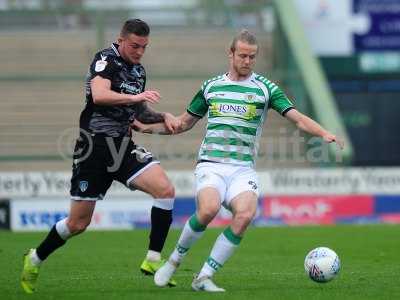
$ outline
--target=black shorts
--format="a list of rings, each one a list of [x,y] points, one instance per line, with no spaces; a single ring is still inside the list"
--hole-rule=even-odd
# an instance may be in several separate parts
[[[79,138],[76,143],[73,158],[73,162],[70,194],[72,200],[102,200],[114,179],[129,187],[131,181],[149,167],[154,164],[159,163],[159,161],[153,159],[152,153],[148,152],[142,147],[135,145],[129,137],[119,138],[113,138],[100,135],[94,135],[89,140],[85,137]]]

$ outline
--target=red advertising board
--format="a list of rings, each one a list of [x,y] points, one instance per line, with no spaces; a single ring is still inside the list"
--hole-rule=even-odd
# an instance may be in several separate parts
[[[323,195],[319,196],[314,195],[310,196],[268,196],[263,199],[263,208],[264,216],[268,218],[279,219],[288,224],[334,224],[336,218],[348,218],[360,216],[369,216],[373,214],[374,204],[374,200],[372,196],[364,195]]]
[[[381,220],[385,223],[400,224],[400,214],[398,213],[395,213],[391,214],[382,214],[381,216]]]

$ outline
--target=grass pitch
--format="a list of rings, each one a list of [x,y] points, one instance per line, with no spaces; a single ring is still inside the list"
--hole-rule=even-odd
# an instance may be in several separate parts
[[[13,233],[0,231],[0,299],[74,299],[106,299],[110,300],[135,299],[248,299],[400,299],[400,226],[389,226],[379,225],[375,226],[290,227],[268,228],[250,228],[237,251],[215,277],[215,282],[226,289],[226,294],[210,294],[191,292],[190,285],[193,274],[199,271],[221,229],[208,229],[202,239],[192,248],[175,277],[178,282],[178,288],[159,288],[154,285],[151,277],[144,277],[138,270],[147,248],[148,232],[144,230],[137,230],[118,232],[88,232],[72,239],[62,248],[55,252],[41,268],[37,292],[32,295],[25,295],[20,287],[19,278],[22,265],[22,255],[27,248],[36,246],[47,233]],[[303,265],[304,258],[308,251],[317,246],[326,246],[335,250],[341,259],[342,268],[338,277],[331,282],[323,284],[314,283],[305,275]],[[170,234],[163,256],[169,254],[176,241],[180,231],[174,230]]]

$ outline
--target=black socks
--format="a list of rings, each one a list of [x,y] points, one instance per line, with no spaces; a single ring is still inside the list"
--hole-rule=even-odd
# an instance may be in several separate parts
[[[172,210],[166,210],[153,206],[151,210],[151,227],[149,249],[153,251],[160,252],[162,250],[166,240],[172,220]],[[62,246],[66,243],[66,240],[62,239],[58,233],[55,224],[46,237],[42,242],[36,249],[36,252],[38,256],[42,261],[46,259],[49,255]]]
[[[42,242],[36,249],[36,252],[38,256],[42,261],[46,259],[49,255],[57,249],[65,244],[66,242],[65,240],[61,238],[56,229],[56,228],[55,224],[50,231],[47,236]]]
[[[160,252],[163,248],[166,239],[169,231],[170,226],[172,222],[172,210],[166,210],[153,206],[151,210],[151,226],[150,239],[149,250]]]

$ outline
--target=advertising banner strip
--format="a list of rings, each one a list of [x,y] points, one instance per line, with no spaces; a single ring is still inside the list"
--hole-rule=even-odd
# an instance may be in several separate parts
[[[374,210],[373,202],[374,200],[372,196],[364,195],[355,195],[339,196],[324,195],[318,196],[313,195],[309,196],[268,196],[264,198],[264,216],[279,217],[284,216],[293,217],[300,216],[321,217],[333,215],[340,217],[360,215],[361,216],[365,216],[373,214]]]
[[[354,34],[354,48],[358,51],[375,51],[400,50],[400,31],[399,27],[400,19],[400,2],[397,0],[353,0],[353,11],[356,13],[360,13],[369,16],[369,27],[367,31],[361,34]]]
[[[374,200],[372,196],[363,195],[331,196],[313,196],[268,196],[263,199],[263,205],[264,217],[276,219],[280,218],[287,224],[333,224],[337,218],[353,217],[360,216],[369,216],[373,214]]]
[[[253,224],[259,226],[297,225],[312,224],[351,224],[400,223],[400,195],[394,196],[379,195],[375,197],[370,195],[318,195],[299,196],[287,195],[285,196],[265,196],[260,198],[258,209]],[[120,198],[109,201],[104,200],[98,202],[89,229],[94,230],[117,230],[141,228],[148,228],[150,224],[150,214],[152,203],[149,199],[129,200]],[[58,221],[67,216],[70,204],[69,200],[55,198],[51,200],[38,199],[34,200],[15,200],[9,202],[9,211],[11,229],[15,231],[47,231]],[[194,198],[188,197],[176,198],[173,216],[173,227],[181,228],[196,209]],[[222,207],[216,218],[209,226],[226,226],[231,223],[232,214]],[[2,204],[7,202],[0,202],[0,225],[7,227],[7,214],[8,208]],[[4,208],[6,208],[6,214],[3,214]]]
[[[258,172],[261,194],[274,195],[364,195],[370,194],[383,195],[400,195],[400,168],[351,168],[319,169],[311,168],[309,169],[287,169],[262,171]],[[0,198],[26,197],[31,199],[47,197],[62,197],[68,199],[71,173],[67,172],[0,172]],[[194,178],[193,171],[168,171],[168,176],[174,185],[177,197],[194,197]],[[115,198],[128,197],[132,199],[151,198],[142,192],[130,190],[118,182],[114,182],[104,198],[108,201]]]
[[[396,213],[400,213],[400,195],[377,195],[379,196],[375,196],[375,205],[374,212],[378,214],[383,214],[387,213],[388,214]]]
[[[10,204],[8,199],[0,199],[0,229],[10,229]]]

